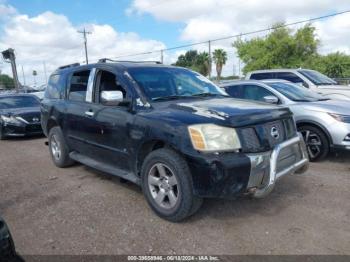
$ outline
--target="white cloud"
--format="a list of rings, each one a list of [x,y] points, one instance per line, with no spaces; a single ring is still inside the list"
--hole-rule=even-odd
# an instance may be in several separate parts
[[[27,84],[33,84],[32,70],[38,70],[37,82],[40,83],[44,82],[44,78],[43,62],[45,61],[48,73],[49,74],[59,66],[79,61],[83,62],[85,58],[82,35],[76,32],[84,26],[93,33],[88,35],[88,43],[89,61],[94,62],[103,57],[116,57],[122,55],[164,49],[165,45],[161,42],[156,40],[141,38],[138,34],[131,32],[117,32],[114,28],[109,25],[93,24],[88,24],[76,26],[71,23],[66,16],[53,13],[54,12],[46,12],[34,17],[16,13],[14,8],[8,6],[11,15],[6,20],[1,29],[4,32],[0,34],[0,51],[11,47],[15,49],[17,58],[17,63],[20,81],[23,82],[22,77],[21,66],[23,65]],[[126,59],[149,59],[160,60],[160,54],[153,54],[149,56],[132,57]],[[11,73],[9,64],[0,64],[0,70],[7,73]]]
[[[7,17],[16,13],[16,9],[9,5],[1,4],[1,0],[0,2],[0,19],[2,19],[7,18]]]
[[[296,0],[292,1],[258,0],[194,0],[190,1],[186,0],[170,0],[166,1],[154,0],[133,0],[127,12],[131,15],[135,15],[150,14],[159,20],[171,22],[182,22],[184,25],[180,33],[179,39],[191,42],[199,42],[231,35],[237,35],[241,33],[253,31],[269,27],[277,22],[284,22],[288,23],[307,19],[329,14],[349,9],[349,0]],[[340,16],[321,20],[314,23],[317,29],[317,34],[321,41],[320,52],[325,53],[337,51],[342,51],[350,53],[349,43],[350,41],[349,31],[350,21],[350,14],[345,14]],[[235,40],[221,42],[215,42],[220,45],[229,53],[234,53],[230,44]],[[224,74],[232,73],[233,64],[224,67]],[[234,55],[230,60],[237,62]]]

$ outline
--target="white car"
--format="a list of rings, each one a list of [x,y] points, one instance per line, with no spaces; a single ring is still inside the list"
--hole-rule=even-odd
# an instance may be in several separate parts
[[[282,79],[294,83],[301,85],[323,95],[324,96],[332,99],[343,100],[350,100],[350,86],[340,85],[335,81],[328,77],[316,71],[307,69],[272,69],[270,70],[261,70],[249,72],[246,77],[246,80],[257,80],[278,79]]]

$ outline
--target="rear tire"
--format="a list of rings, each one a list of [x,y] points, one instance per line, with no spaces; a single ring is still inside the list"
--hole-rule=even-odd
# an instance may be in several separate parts
[[[74,162],[69,156],[69,150],[64,138],[61,128],[56,126],[50,129],[48,138],[49,138],[49,150],[53,161],[56,166],[62,168],[70,166],[74,164]]]
[[[181,155],[170,149],[163,148],[151,152],[144,160],[141,171],[142,186],[143,192],[148,203],[155,213],[162,218],[172,222],[178,222],[194,214],[200,207],[202,203],[202,199],[193,195],[193,190],[192,177],[190,171],[186,162]]]
[[[299,127],[298,130],[303,136],[306,146],[310,161],[313,162],[319,161],[325,158],[328,154],[330,150],[330,144],[326,134],[320,129],[320,128],[308,125],[306,125]]]

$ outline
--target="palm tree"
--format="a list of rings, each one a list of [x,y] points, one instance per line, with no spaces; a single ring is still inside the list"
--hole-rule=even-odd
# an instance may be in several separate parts
[[[221,49],[215,49],[213,53],[213,59],[216,65],[217,77],[217,81],[220,81],[222,70],[223,66],[226,64],[227,58],[227,53],[225,50]]]

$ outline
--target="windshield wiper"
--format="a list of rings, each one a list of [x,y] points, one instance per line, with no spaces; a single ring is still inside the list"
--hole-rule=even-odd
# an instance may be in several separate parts
[[[175,95],[169,95],[171,96],[158,97],[151,99],[154,101],[160,101],[173,100],[185,98],[191,98],[191,96]]]
[[[206,93],[197,93],[199,94],[194,94],[191,96],[196,97],[207,97],[216,96],[220,96],[229,97],[229,96],[222,94]]]

